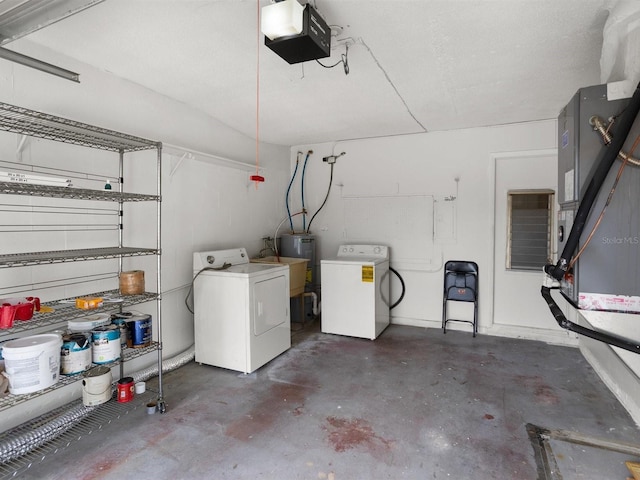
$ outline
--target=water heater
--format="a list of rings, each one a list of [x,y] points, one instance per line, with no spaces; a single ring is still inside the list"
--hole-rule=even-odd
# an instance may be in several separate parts
[[[317,292],[318,276],[316,261],[316,239],[314,235],[302,233],[303,234],[293,234],[282,234],[280,238],[280,253],[282,257],[303,258],[308,259],[305,286],[305,292]],[[295,300],[291,302],[291,318],[293,322],[297,319],[311,317],[313,314],[313,303],[311,298],[305,298],[304,305],[304,311],[300,311],[300,304]]]

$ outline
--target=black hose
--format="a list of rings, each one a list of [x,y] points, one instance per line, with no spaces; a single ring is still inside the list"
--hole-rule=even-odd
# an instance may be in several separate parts
[[[610,144],[602,147],[595,162],[596,168],[592,175],[578,209],[567,241],[560,257],[556,265],[551,264],[545,265],[544,271],[549,275],[557,280],[561,280],[568,270],[571,258],[576,250],[588,216],[612,165],[616,159],[627,138],[640,109],[640,83],[636,89],[627,107],[621,116],[616,133]]]
[[[302,218],[303,228],[303,232],[306,231],[306,220],[305,197],[305,174],[308,161],[310,154],[313,153],[311,149],[307,153],[303,166],[301,177],[301,197],[302,209],[301,207],[303,217]]]
[[[189,303],[189,298],[193,296],[193,290],[195,281],[199,275],[206,271],[216,271],[225,270],[231,267],[232,265],[226,262],[220,267],[205,267],[200,270],[193,278],[191,282],[190,287],[186,296],[184,300],[185,305],[187,309],[191,314],[195,313],[193,308]]]
[[[610,345],[612,345],[637,354],[640,353],[640,345],[636,342],[607,333],[594,330],[579,325],[568,320],[551,295],[550,288],[542,285],[541,293],[558,324],[562,328]]]
[[[389,270],[395,274],[397,276],[401,283],[402,288],[402,292],[398,300],[389,307],[390,310],[396,307],[403,299],[405,295],[406,290],[404,281],[400,274],[394,269],[390,267],[389,266]]]
[[[292,233],[294,229],[290,210],[289,203],[290,190],[295,179],[299,164],[299,158],[296,158],[296,165],[286,193],[285,201],[286,205],[287,214],[289,219],[290,227]]]
[[[311,225],[313,221],[317,215],[322,209],[328,200],[331,189],[332,184],[333,172],[334,163],[330,163],[330,176],[328,189],[324,200],[322,204],[314,214],[310,220],[308,226],[305,233],[309,234],[310,232]]]

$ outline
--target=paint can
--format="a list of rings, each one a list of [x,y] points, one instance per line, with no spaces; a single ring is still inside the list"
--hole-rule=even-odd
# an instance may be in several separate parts
[[[132,377],[124,377],[117,381],[117,401],[121,403],[125,403],[133,400],[134,396],[134,381]]]
[[[126,320],[123,318],[112,318],[112,325],[116,326],[119,331],[120,335],[120,341],[121,347],[126,347],[127,343],[128,331],[126,324]]]
[[[62,343],[60,364],[61,368],[61,374],[66,375],[74,375],[88,370],[92,364],[91,339],[91,335],[84,333],[75,333],[62,336]]]
[[[35,392],[50,387],[58,381],[60,369],[60,353],[62,342],[60,335],[54,334],[40,334],[17,339],[5,342],[2,346],[2,353],[5,363],[6,374],[9,378],[9,390],[11,394],[25,394]]]
[[[95,328],[92,332],[92,357],[93,363],[100,364],[109,363],[119,359],[121,354],[120,335],[119,329],[113,325],[112,325]]]
[[[96,328],[110,324],[110,315],[103,313],[97,313],[95,314],[73,319],[68,321],[68,328],[71,333],[79,333],[90,332]]]
[[[111,387],[112,377],[111,368],[104,366],[98,366],[89,370],[82,381],[83,388],[82,391],[83,404],[86,406],[92,406],[99,405],[108,401],[112,395],[112,391]]]
[[[128,332],[127,346],[130,348],[142,348],[150,345],[152,340],[152,319],[150,315],[136,315],[126,321]]]
[[[125,311],[123,312],[119,312],[111,315],[111,323],[118,326],[120,330],[120,338],[121,346],[125,347],[127,346],[128,332],[126,321],[136,315],[134,312]]]

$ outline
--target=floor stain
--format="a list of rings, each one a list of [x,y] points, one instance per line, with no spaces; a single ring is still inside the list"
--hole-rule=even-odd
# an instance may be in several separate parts
[[[327,424],[324,428],[328,433],[328,439],[336,452],[343,452],[358,447],[362,447],[373,456],[378,457],[383,453],[392,451],[392,442],[375,434],[374,430],[367,421],[362,419],[347,419],[330,416],[326,418]]]
[[[304,401],[308,393],[308,387],[294,384],[284,383],[272,383],[266,393],[255,405],[248,413],[230,422],[225,431],[226,435],[235,439],[245,441],[250,440],[253,436],[261,433],[270,428],[282,413],[288,411],[292,411],[294,415],[301,415]]]
[[[515,377],[517,383],[533,391],[536,403],[547,405],[557,405],[561,400],[552,387],[544,382],[541,376],[537,375],[530,376],[526,375],[519,375]]]
[[[94,480],[105,476],[111,473],[117,472],[127,460],[130,452],[124,451],[115,451],[108,455],[104,456],[97,461],[96,462],[83,464],[83,470],[76,478],[83,480]]]

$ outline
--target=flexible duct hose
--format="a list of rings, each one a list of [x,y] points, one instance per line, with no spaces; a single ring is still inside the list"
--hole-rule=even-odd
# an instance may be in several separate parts
[[[162,367],[163,373],[165,372],[172,371],[192,361],[195,357],[195,347],[193,344],[190,348],[174,357],[162,361]],[[158,366],[156,362],[153,365],[143,370],[134,373],[128,376],[133,377],[134,383],[137,382],[144,381],[158,374]]]
[[[0,445],[0,463],[5,463],[11,460],[18,458],[43,445],[47,442],[56,438],[74,426],[97,407],[76,406],[72,408],[64,414],[56,418],[50,422],[26,433],[12,437]]]
[[[26,433],[16,435],[0,445],[0,463],[4,463],[22,456],[56,438],[77,424],[99,406],[88,406],[81,405],[72,407],[67,411],[49,422]],[[162,365],[163,372],[172,371],[186,364],[195,358],[195,348],[193,344],[189,349],[169,359],[163,360]],[[158,374],[158,365],[157,364],[129,375],[134,378],[134,382],[143,381]]]

